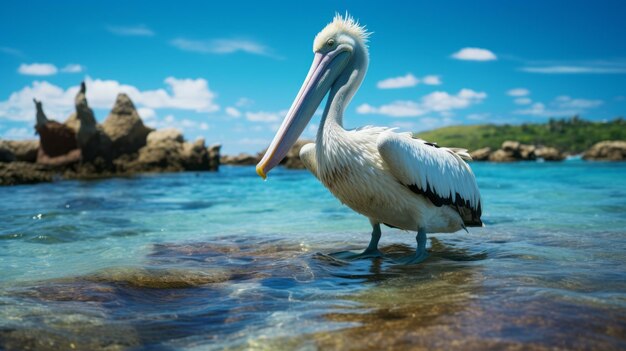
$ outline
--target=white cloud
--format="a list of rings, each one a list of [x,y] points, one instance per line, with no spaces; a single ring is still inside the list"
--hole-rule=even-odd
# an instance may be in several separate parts
[[[363,104],[357,107],[357,113],[362,114],[378,114],[385,115],[393,117],[406,117],[419,116],[427,113],[418,103],[411,101],[395,101],[393,102],[379,107],[375,107],[371,105],[367,104]]]
[[[233,107],[227,107],[225,110],[226,114],[231,117],[236,118],[240,117],[241,116],[241,112],[237,109]]]
[[[579,109],[585,109],[594,108],[599,106],[603,104],[602,100],[579,99],[575,99],[565,95],[563,95],[555,98],[554,102],[557,107],[564,109],[568,108]]]
[[[254,103],[255,102],[251,99],[244,97],[240,97],[235,104],[236,107],[249,107],[253,105]]]
[[[140,24],[139,25],[125,26],[107,26],[106,29],[110,32],[117,35],[124,36],[154,36],[155,33],[149,28],[146,25]]]
[[[481,103],[488,95],[483,92],[477,92],[470,89],[462,89],[455,95],[451,95],[447,92],[437,91],[426,95],[421,98],[419,102],[413,101],[395,101],[391,103],[377,107],[367,104],[363,104],[357,107],[357,113],[364,114],[379,114],[394,117],[410,117],[421,116],[435,112],[443,116],[448,116],[452,110],[466,108],[473,104]]]
[[[24,53],[20,50],[14,48],[8,47],[0,46],[0,52],[17,57],[25,57]]]
[[[519,97],[526,96],[530,94],[530,92],[528,89],[524,88],[515,88],[507,91],[507,95],[515,97]]]
[[[514,111],[515,114],[545,117],[560,117],[577,115],[582,113],[589,109],[597,107],[604,103],[602,100],[576,99],[563,95],[556,97],[547,107],[544,103],[538,102],[533,104],[528,108]]]
[[[68,73],[79,73],[84,71],[84,67],[78,64],[69,64],[67,65],[61,69],[61,72]]]
[[[393,89],[411,87],[415,86],[419,83],[419,79],[410,73],[409,73],[404,76],[389,78],[382,80],[377,83],[377,87],[380,89]]]
[[[138,108],[147,108],[153,110],[164,108],[187,110],[203,113],[216,112],[220,107],[214,102],[216,94],[209,89],[207,80],[201,78],[195,79],[180,79],[169,77],[165,79],[166,89],[147,90],[142,91],[131,85],[122,84],[114,80],[93,79],[87,76],[87,98],[91,107],[107,109],[112,107],[118,93],[124,92],[128,94]],[[15,120],[30,121],[34,120],[35,112],[32,100],[34,98],[41,100],[48,117],[63,120],[74,108],[74,98],[79,88],[75,86],[65,89],[45,81],[34,81],[31,86],[27,86],[11,94],[7,100],[0,102],[0,118]],[[149,115],[154,112],[142,110]]]
[[[523,67],[519,70],[526,72],[544,74],[621,74],[626,73],[626,64],[618,64],[614,65],[558,65],[536,66]]]
[[[487,61],[498,60],[495,54],[489,50],[481,48],[466,47],[453,54],[452,53],[452,57],[459,60],[483,61]]]
[[[47,76],[56,74],[59,71],[55,65],[48,63],[38,63],[26,64],[22,63],[18,69],[18,73],[25,75]]]
[[[6,131],[2,136],[3,139],[15,140],[34,139],[37,137],[34,134],[34,130],[30,130],[30,131],[26,128],[24,127],[20,127],[22,128],[11,128]]]
[[[154,109],[149,108],[145,107],[141,107],[137,109],[137,111],[140,117],[144,120],[150,120],[156,117],[156,113]]]
[[[87,87],[87,97],[91,106],[98,108],[109,108],[113,103],[118,93],[123,92],[129,95],[135,104],[154,109],[167,108],[186,110],[192,110],[196,112],[216,112],[220,107],[214,103],[215,93],[210,90],[208,86],[208,82],[203,78],[191,79],[180,79],[173,77],[169,77],[164,80],[169,89],[161,89],[141,91],[134,86],[122,84],[114,80],[89,79],[88,77],[86,81]]]
[[[271,141],[267,139],[257,138],[243,138],[237,141],[239,144],[246,145],[256,145],[267,146],[270,142]]]
[[[422,78],[422,83],[426,85],[438,85],[442,84],[440,77],[441,76],[433,75],[427,75]]]
[[[210,128],[209,124],[205,122],[201,122],[199,125],[199,129],[205,131],[210,129]]]
[[[532,103],[532,100],[529,98],[525,97],[522,97],[514,99],[514,103],[520,105],[527,105]]]
[[[481,121],[486,120],[492,115],[489,113],[475,113],[466,116],[467,119],[470,120]]]
[[[411,73],[407,73],[406,75],[402,76],[389,78],[382,80],[377,83],[377,87],[380,89],[393,89],[413,87],[419,84],[420,82],[426,85],[438,85],[442,84],[440,77],[436,75],[427,75],[420,79],[416,77]]]
[[[263,122],[267,123],[280,121],[285,115],[288,111],[271,112],[260,111],[256,112],[246,112],[246,119],[253,122]]]
[[[268,47],[262,44],[250,40],[240,39],[221,39],[197,40],[182,38],[177,38],[169,42],[170,44],[179,49],[185,51],[214,54],[228,54],[240,52],[276,58],[280,58],[274,55]]]

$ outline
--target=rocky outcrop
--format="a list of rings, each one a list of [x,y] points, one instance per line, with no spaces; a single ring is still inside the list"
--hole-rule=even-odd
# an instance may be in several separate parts
[[[502,149],[500,149],[490,154],[488,160],[492,162],[511,162],[518,161],[518,160],[513,154],[513,153],[506,151]]]
[[[208,154],[209,158],[210,170],[217,171],[219,168],[220,164],[220,160],[221,144],[213,144],[208,147]]]
[[[492,151],[491,147],[486,147],[470,152],[470,155],[474,161],[487,161]]]
[[[219,153],[220,145],[215,145],[209,148],[206,147],[204,138],[199,138],[194,143],[185,142],[181,132],[172,128],[150,132],[147,137],[147,144],[139,150],[137,157],[133,159],[129,159],[121,158],[116,160],[116,164],[121,171],[140,172],[175,172],[188,170],[189,171],[202,171],[217,170],[219,166]]]
[[[183,145],[183,136],[181,132],[175,129],[164,129],[151,132],[147,137],[147,144],[139,150],[138,158],[129,165],[129,168],[134,171],[152,172],[161,171],[180,171],[184,170],[182,161]]]
[[[204,138],[199,138],[193,143],[183,143],[183,146],[181,156],[183,168],[186,170],[195,171],[205,171],[210,170],[209,153],[207,147],[206,147]]]
[[[29,184],[52,181],[55,174],[46,167],[35,163],[24,162],[16,161],[17,162],[5,163],[0,163],[0,185],[6,185]]]
[[[300,159],[299,154],[301,149],[304,145],[314,142],[310,140],[297,140],[280,164],[290,169],[304,169],[305,167]],[[237,155],[225,155],[221,157],[220,162],[222,164],[234,165],[241,166],[256,165],[267,151],[267,149],[256,155],[253,155],[245,153],[241,153]]]
[[[102,167],[111,169],[113,157],[111,140],[108,136],[97,123],[93,111],[88,105],[86,97],[86,87],[83,81],[80,89],[75,98],[76,115],[80,123],[77,135],[77,144],[81,151],[81,163],[96,163]]]
[[[116,158],[124,154],[130,154],[138,152],[138,150],[146,145],[148,134],[154,130],[146,127],[143,123],[131,99],[125,93],[120,93],[117,97],[114,105],[109,115],[102,125],[102,129],[111,141],[112,153],[112,157]]]
[[[257,155],[252,155],[245,153],[241,153],[237,155],[225,155],[221,156],[220,161],[221,164],[232,165],[240,166],[255,165],[260,161],[260,157]]]
[[[542,159],[545,161],[561,161],[565,159],[565,155],[558,150],[558,149],[551,147],[538,147],[535,151],[535,155],[537,159]]]
[[[41,102],[34,100],[37,110],[35,129],[39,132],[41,141],[0,141],[0,185],[42,182],[57,179],[88,179],[130,174],[140,172],[201,171],[217,170],[219,166],[221,145],[215,144],[207,148],[204,139],[200,138],[193,142],[185,142],[181,132],[174,129],[154,131],[144,125],[133,103],[127,95],[119,94],[111,112],[103,125],[97,123],[93,110],[89,107],[86,97],[86,87],[83,81],[75,99],[75,111],[64,124],[49,120],[44,113]]]
[[[547,161],[560,161],[565,159],[565,155],[557,149],[552,147],[547,147],[524,144],[517,141],[506,141],[502,144],[501,149],[493,151],[489,147],[481,148],[470,153],[473,160],[478,161],[504,162],[529,161],[540,159]]]
[[[36,160],[39,147],[39,141],[35,140],[14,141],[6,140],[0,140],[0,162],[9,162],[18,161],[34,163]]]
[[[304,169],[306,168],[301,160],[299,155],[301,148],[305,145],[314,142],[311,140],[297,140],[296,142],[288,152],[285,158],[282,163],[286,168],[293,169]]]
[[[502,143],[501,149],[508,154],[508,156],[513,158],[517,160],[536,160],[535,152],[536,146],[532,145],[521,144],[520,142],[516,141],[506,141]]]
[[[615,141],[603,141],[595,144],[588,150],[583,154],[583,159],[588,160],[616,161],[626,161],[626,141],[617,140]]]
[[[37,163],[57,167],[63,166],[78,162],[81,158],[81,154],[77,144],[76,133],[73,129],[61,123],[48,119],[43,110],[42,102],[33,98],[37,111],[35,128],[40,138],[39,149],[35,156]]]

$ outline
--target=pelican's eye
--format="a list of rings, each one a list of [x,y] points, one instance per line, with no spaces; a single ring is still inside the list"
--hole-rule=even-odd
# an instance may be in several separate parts
[[[327,46],[329,47],[333,47],[335,44],[335,40],[331,38],[331,40],[330,38],[327,42]]]

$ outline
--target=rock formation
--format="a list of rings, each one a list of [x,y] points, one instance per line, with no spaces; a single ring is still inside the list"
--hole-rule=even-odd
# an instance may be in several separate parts
[[[220,145],[215,145],[210,148],[206,147],[204,138],[199,138],[194,143],[185,142],[181,132],[172,128],[168,128],[151,132],[147,137],[147,144],[139,150],[137,158],[127,161],[116,162],[121,169],[125,171],[138,172],[164,172],[162,171],[174,172],[187,170],[192,171],[202,171],[217,170],[219,166],[219,153]]]
[[[626,161],[626,141],[617,140],[615,141],[603,141],[595,144],[588,150],[583,154],[583,159],[588,160],[618,161]]]
[[[35,140],[14,141],[6,140],[0,140],[0,162],[10,162],[17,161],[33,163],[36,161],[39,147],[39,142]]]
[[[513,153],[504,150],[504,149],[500,149],[490,154],[488,160],[492,162],[513,162],[518,160],[514,155]]]
[[[77,134],[77,143],[81,151],[81,163],[98,163],[100,167],[110,168],[111,162],[113,158],[111,147],[111,140],[97,124],[93,111],[88,105],[86,97],[86,87],[84,82],[81,82],[81,88],[75,98],[76,118],[81,122]]]
[[[504,141],[500,149],[493,151],[488,147],[479,149],[469,153],[475,161],[507,162],[524,161],[529,161],[538,159],[542,159],[546,161],[560,161],[565,159],[565,155],[555,148],[522,144],[517,141]]]
[[[535,154],[538,159],[542,159],[545,161],[561,161],[565,159],[565,155],[558,150],[558,149],[551,147],[539,147],[535,150]]]
[[[219,170],[220,162],[220,158],[221,144],[212,144],[208,148],[207,147],[209,160],[210,170],[215,171]]]
[[[291,148],[288,152],[283,162],[286,168],[293,169],[305,169],[304,165],[300,158],[299,154],[302,147],[305,145],[314,142],[311,140],[297,140],[295,144]]]
[[[301,149],[304,145],[314,142],[311,140],[305,140],[301,139],[296,141],[280,164],[290,169],[305,169],[304,165],[300,159],[299,153]],[[252,155],[245,153],[241,153],[237,155],[225,155],[221,157],[220,162],[221,164],[238,165],[236,166],[256,165],[261,159],[263,154],[267,151],[265,150],[257,155]]]
[[[40,138],[39,148],[35,155],[36,163],[52,166],[62,166],[78,162],[81,155],[77,145],[76,134],[70,127],[55,121],[48,119],[43,110],[42,102],[35,99],[33,99],[36,106],[36,122],[35,129]]]
[[[241,153],[237,155],[225,155],[221,156],[220,161],[221,164],[241,166],[252,165],[256,165],[261,159],[257,156],[252,155],[245,153]]]
[[[185,170],[198,171],[202,171],[209,170],[209,153],[206,147],[204,138],[199,138],[193,143],[183,143],[183,148],[181,156],[183,166]]]
[[[5,163],[0,163],[0,185],[5,185],[28,184],[43,182],[48,182],[53,180],[55,174],[49,170],[46,166],[34,163],[15,161],[17,162]]]
[[[113,157],[117,159],[120,155],[136,153],[141,148],[146,145],[148,135],[153,129],[146,127],[143,123],[131,99],[125,93],[120,93],[117,97],[114,105],[109,115],[102,125],[102,129],[111,140]]]
[[[492,151],[490,147],[486,147],[470,152],[470,155],[474,161],[487,161]]]

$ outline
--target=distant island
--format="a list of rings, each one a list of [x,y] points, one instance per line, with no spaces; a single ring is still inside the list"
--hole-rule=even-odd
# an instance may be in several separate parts
[[[505,141],[516,141],[522,144],[550,147],[555,148],[566,154],[580,154],[591,148],[594,144],[608,140],[626,140],[626,121],[622,117],[606,122],[593,122],[575,116],[567,119],[549,119],[547,123],[526,123],[519,125],[497,125],[493,124],[473,125],[461,125],[445,127],[429,131],[415,133],[416,137],[435,142],[440,146],[461,147],[473,151],[483,148],[490,148],[494,150],[500,148]]]

